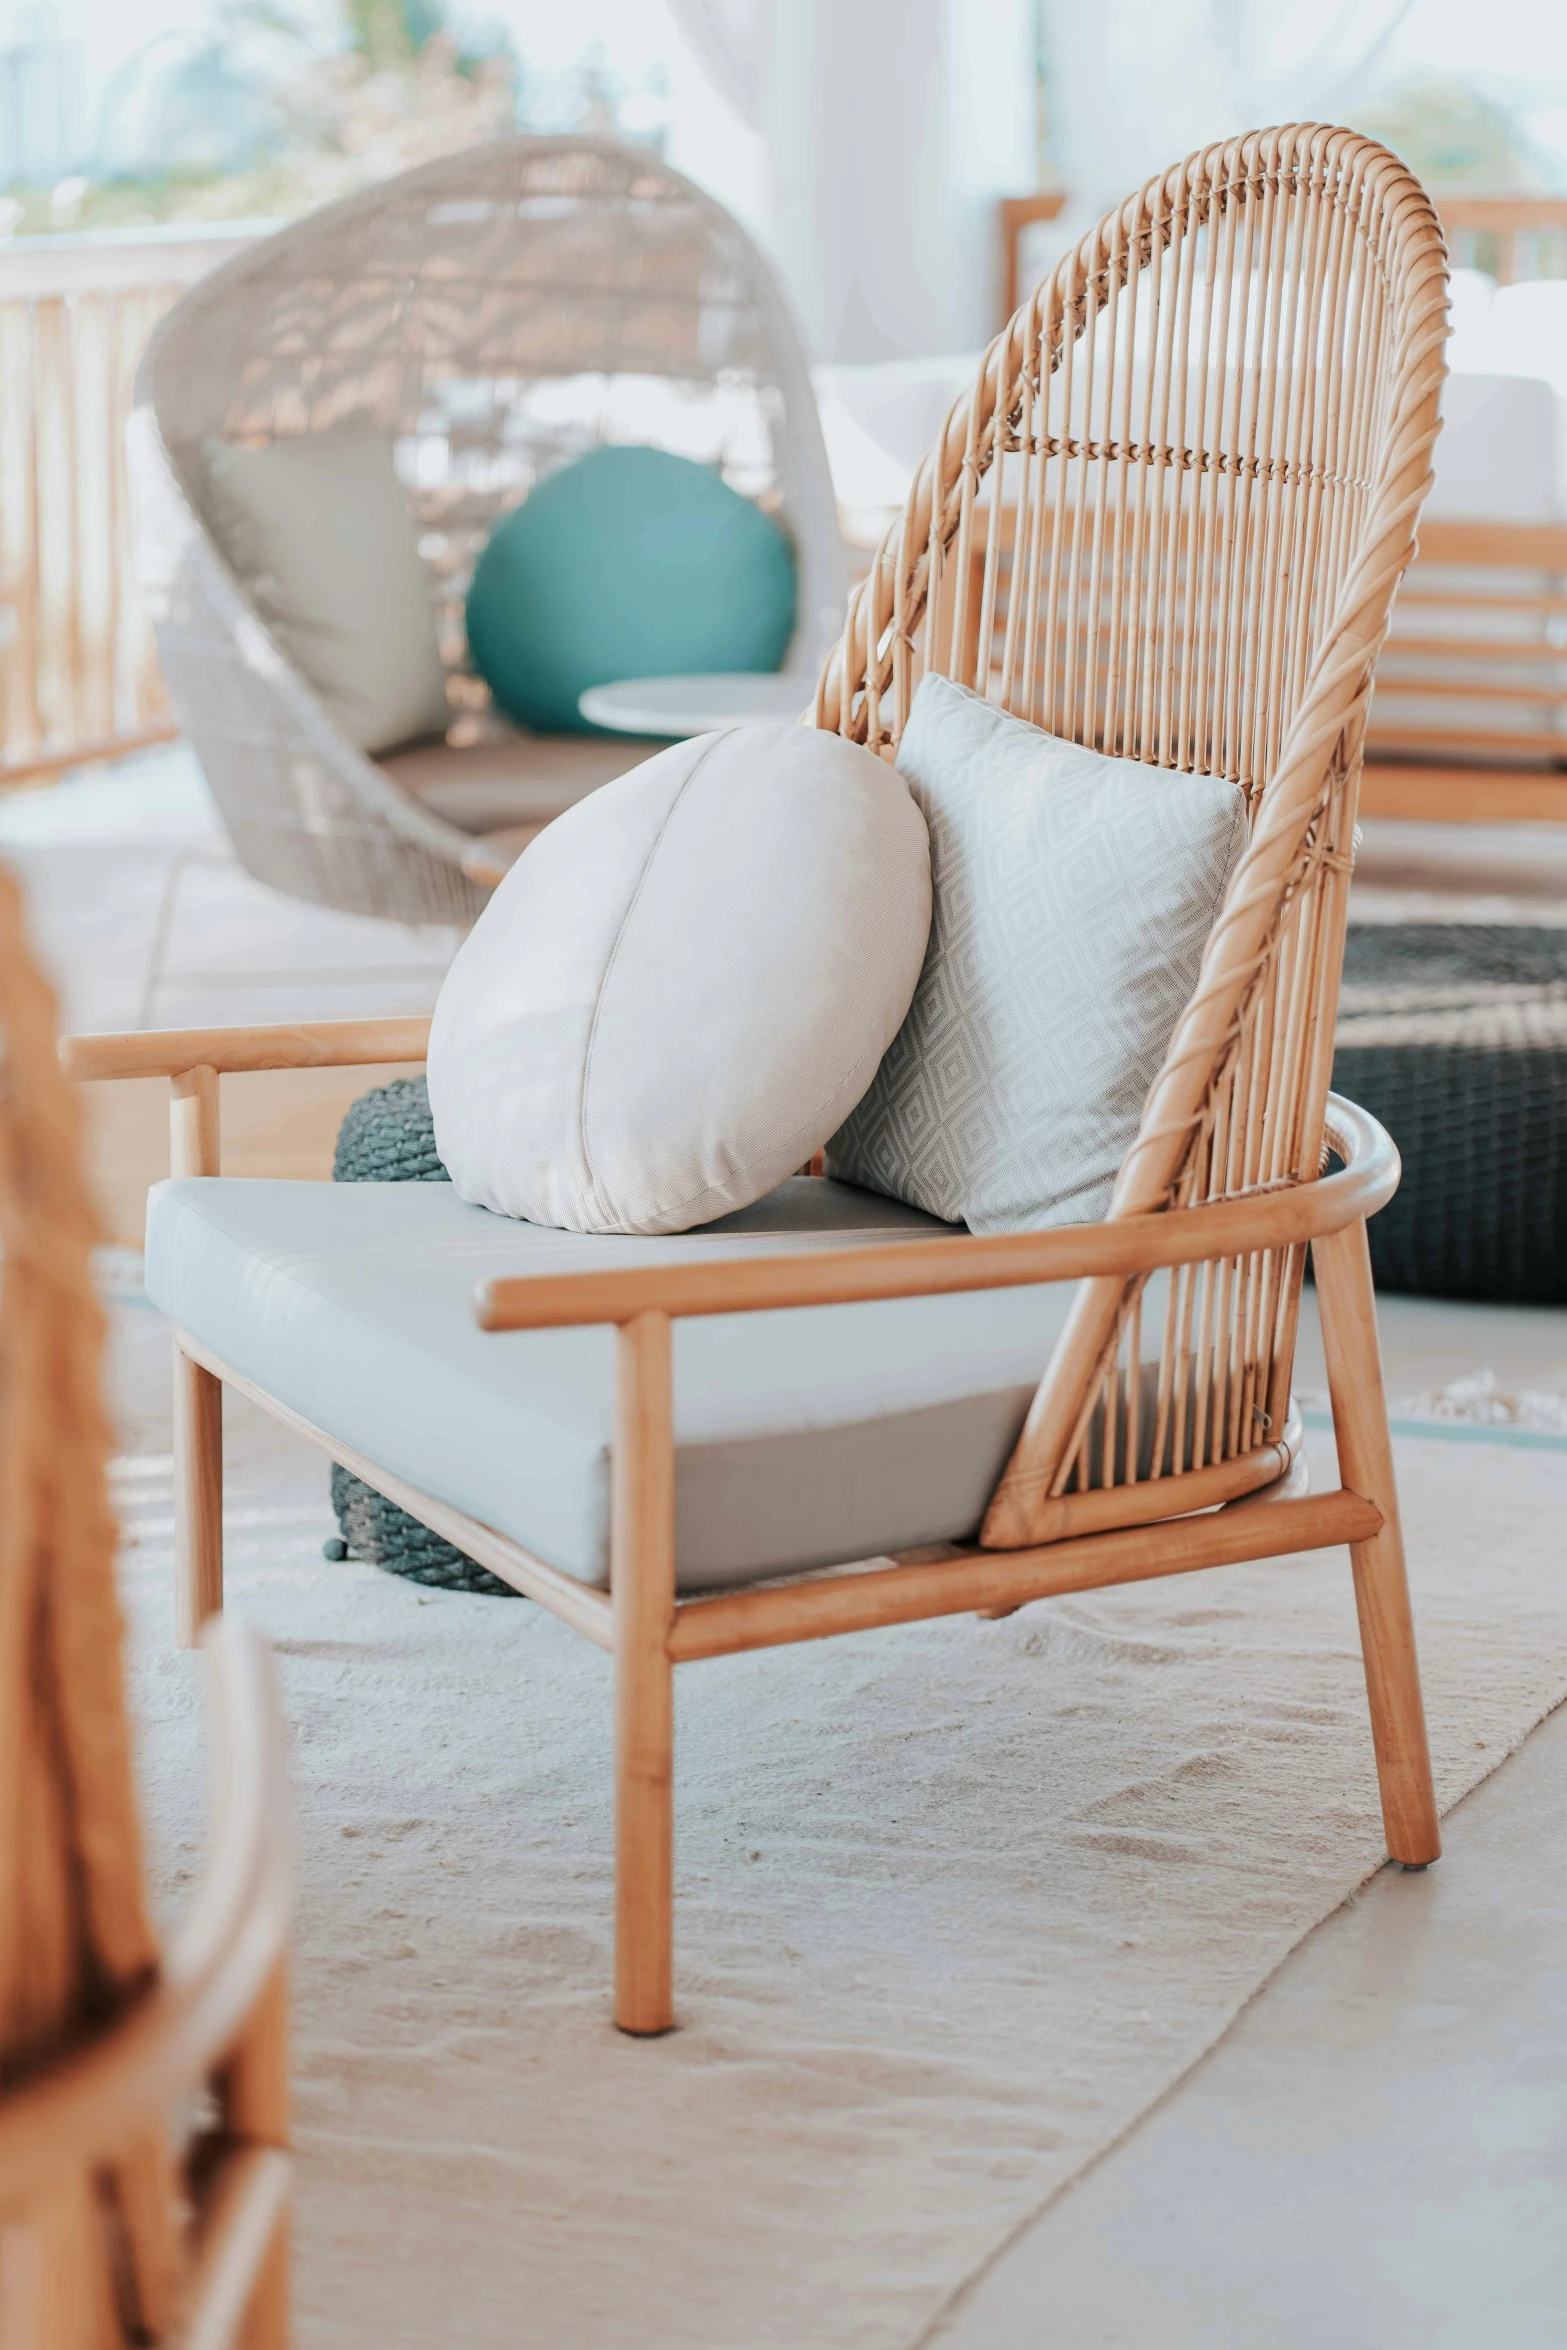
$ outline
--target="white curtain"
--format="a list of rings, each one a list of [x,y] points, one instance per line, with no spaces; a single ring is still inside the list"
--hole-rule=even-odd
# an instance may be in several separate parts
[[[1070,196],[1059,245],[1156,171],[1209,140],[1278,121],[1341,118],[1414,0],[668,0],[682,37],[729,110],[765,143],[768,181],[762,224],[818,360],[854,363],[977,347],[994,330],[998,300],[994,199],[1035,185],[1035,44],[1043,32],[1047,92]]]
[[[1343,119],[1414,0],[1343,0],[1335,10],[1304,0],[1041,0],[1045,45],[1046,87],[1074,217],[1089,222],[1156,171],[1211,140],[1282,121]]]
[[[748,129],[765,132],[767,69],[772,46],[774,0],[668,0],[674,19],[719,93]]]
[[[817,359],[850,363],[927,355],[976,346],[990,334],[996,302],[995,197],[1031,183],[1033,164],[1033,0],[668,0],[686,44],[729,109],[763,138],[769,165],[764,229]]]

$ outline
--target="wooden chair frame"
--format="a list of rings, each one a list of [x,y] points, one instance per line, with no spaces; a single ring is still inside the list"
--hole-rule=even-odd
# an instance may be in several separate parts
[[[1388,1853],[1408,1866],[1425,1866],[1440,1850],[1380,1369],[1365,1222],[1395,1191],[1399,1165],[1389,1138],[1361,1111],[1335,1100],[1329,1130],[1344,1170],[1264,1195],[1036,1234],[925,1240],[799,1256],[483,1282],[475,1294],[475,1316],[492,1331],[613,1323],[618,1329],[610,1593],[583,1584],[307,1422],[184,1333],[175,1334],[177,1587],[181,1640],[189,1642],[222,1603],[222,1385],[231,1385],[611,1655],[616,1731],[616,2021],[631,2034],[660,2033],[672,2024],[673,1667],[704,1658],[953,1613],[1007,1614],[1037,1598],[1346,1543],[1350,1544]],[[1342,1484],[1311,1496],[1293,1426],[1265,1451],[1266,1486],[1221,1504],[1189,1476],[1142,1486],[1154,1523],[1101,1524],[1009,1552],[966,1546],[855,1570],[682,1599],[676,1595],[670,1323],[685,1315],[758,1311],[1125,1274],[1310,1243],[1315,1254]],[[219,1073],[421,1062],[429,1023],[397,1020],[75,1038],[64,1047],[68,1073],[81,1080],[166,1075],[171,1081],[171,1157],[176,1174],[220,1173]]]
[[[1388,1851],[1421,1867],[1440,1850],[1381,1382],[1365,1223],[1397,1185],[1397,1154],[1371,1120],[1328,1094],[1359,777],[1373,674],[1430,476],[1445,345],[1446,261],[1430,200],[1387,150],[1344,130],[1298,124],[1221,144],[1154,178],[1069,253],[996,338],[861,583],[819,682],[813,720],[893,760],[921,676],[942,673],[1057,734],[1152,766],[1230,776],[1246,797],[1250,835],[1102,1224],[1000,1238],[956,1237],[810,1255],[483,1283],[475,1311],[493,1331],[611,1322],[618,1329],[610,1592],[593,1590],[301,1422],[185,1333],[176,1337],[178,1566],[184,1637],[222,1601],[221,1386],[241,1387],[372,1485],[607,1649],[614,1659],[617,1805],[616,2019],[628,2032],[657,2033],[671,2024],[672,1668],[697,1658],[965,1610],[1001,1614],[1043,1596],[1344,1542],[1351,1547]],[[1079,1288],[976,1544],[683,1600],[676,1595],[671,1319],[1063,1280]],[[219,1172],[218,1082],[222,1071],[421,1060],[427,1024],[406,1021],[73,1040],[66,1063],[79,1078],[165,1074],[173,1083],[173,1166],[185,1175]],[[1342,1483],[1327,1495],[1306,1493],[1289,1384],[1306,1246],[1314,1251]],[[1141,1341],[1150,1274],[1169,1272],[1152,1400]],[[1002,595],[999,556],[1014,512],[1011,587]]]
[[[52,2350],[84,2338],[71,2298],[78,2232],[92,2218],[93,2185],[131,2146],[179,2127],[200,2092],[216,2095],[216,2120],[201,2132],[203,2159],[191,2169],[190,2250],[178,2338],[184,2350],[285,2350],[289,2337],[287,1943],[290,1909],[290,1820],[282,1726],[270,1658],[256,1633],[224,1623],[205,1638],[215,1766],[204,1875],[153,1988],[107,2032],[0,2101],[0,2336],[8,2350]]]

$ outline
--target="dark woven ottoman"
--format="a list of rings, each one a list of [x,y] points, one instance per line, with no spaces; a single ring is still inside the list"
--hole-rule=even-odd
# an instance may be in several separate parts
[[[523,1596],[350,1473],[335,1464],[331,1472],[332,1499],[341,1537],[326,1547],[329,1558],[357,1557],[427,1586],[502,1597]],[[341,1124],[334,1157],[334,1181],[449,1181],[437,1153],[425,1080],[420,1076],[373,1089],[351,1105]]]
[[[1567,928],[1422,924],[1352,926],[1348,936],[1333,1077],[1334,1090],[1363,1106],[1387,1128],[1403,1157],[1403,1177],[1396,1197],[1368,1226],[1375,1280],[1385,1290],[1504,1302],[1567,1303]]]

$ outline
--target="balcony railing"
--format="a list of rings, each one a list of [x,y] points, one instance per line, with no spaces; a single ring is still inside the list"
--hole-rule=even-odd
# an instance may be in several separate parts
[[[1504,285],[1526,280],[1567,276],[1567,196],[1474,196],[1453,194],[1436,199],[1454,267],[1478,268]]]
[[[166,738],[173,732],[132,565],[123,439],[138,362],[154,323],[185,288],[260,232],[253,224],[0,242],[0,783],[35,776]]]

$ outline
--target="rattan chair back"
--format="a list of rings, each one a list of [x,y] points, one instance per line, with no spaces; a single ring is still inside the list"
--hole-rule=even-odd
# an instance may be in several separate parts
[[[1119,1218],[1297,1184],[1320,1173],[1359,769],[1374,665],[1428,482],[1443,368],[1447,273],[1433,205],[1394,155],[1347,130],[1308,125],[1265,131],[1206,149],[1148,183],[1066,256],[990,347],[860,588],[819,686],[816,721],[893,757],[918,681],[932,669],[1061,736],[1147,764],[1232,777],[1248,796],[1250,839],[1108,1213]],[[1123,1489],[1128,1515],[1155,1515],[1141,1483],[1233,1464],[1235,1491],[1285,1428],[1304,1249],[1295,1244],[1173,1272],[1145,1340],[1143,1278],[1086,1281],[986,1521],[985,1541],[1003,1547],[1049,1538],[1068,1495]]]
[[[255,2350],[284,2350],[287,2336],[287,2061],[283,1975],[289,1875],[282,1736],[269,1660],[256,1633],[216,1626],[209,1640],[219,1778],[209,1869],[180,1934],[160,1953],[146,1898],[121,1666],[115,1523],[106,1479],[113,1435],[103,1389],[105,1317],[93,1278],[98,1227],[82,1164],[82,1103],[58,1064],[53,995],[28,947],[18,884],[0,868],[0,1240],[4,1254],[0,1315],[0,2341],[7,2350],[86,2350],[235,2338],[248,2313]]]
[[[484,688],[468,673],[462,607],[474,562],[498,516],[555,468],[605,441],[649,442],[716,466],[731,484],[778,514],[793,538],[801,577],[797,629],[787,663],[807,684],[842,625],[847,576],[829,470],[803,346],[771,271],[743,230],[717,203],[647,151],[592,137],[512,137],[419,168],[302,219],[202,280],[164,319],[144,358],[131,434],[140,558],[169,694],[245,865],[277,888],[342,909],[418,922],[470,922],[486,896],[461,867],[472,839],[418,803],[340,733],[265,628],[203,523],[204,443],[214,436],[257,446],[368,414],[392,432],[436,597],[456,716],[483,708]]]

